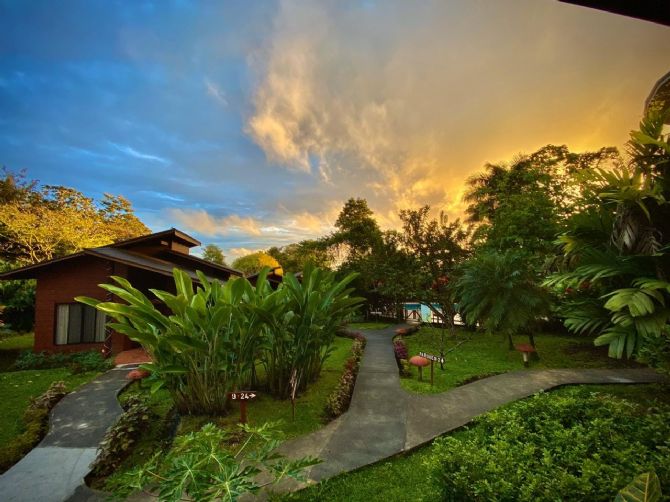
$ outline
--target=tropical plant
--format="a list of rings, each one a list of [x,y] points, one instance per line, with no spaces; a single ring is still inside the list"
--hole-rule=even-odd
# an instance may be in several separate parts
[[[538,285],[536,276],[528,264],[527,255],[516,251],[507,251],[503,253],[480,251],[474,255],[461,266],[459,275],[453,287],[453,300],[458,304],[460,313],[468,324],[474,325],[479,322],[490,332],[499,332],[507,337],[510,350],[514,348],[512,336],[516,331],[527,331],[531,342],[534,346],[534,339],[529,329],[532,323],[547,313],[549,308],[549,301],[547,291]]]
[[[274,295],[276,301],[266,331],[268,338],[263,347],[262,360],[269,390],[274,395],[281,398],[288,397],[292,392],[304,390],[308,384],[317,379],[325,360],[330,354],[333,340],[337,330],[344,321],[354,314],[362,298],[349,296],[354,289],[346,287],[357,276],[353,273],[338,281],[334,273],[307,265],[300,282],[293,274],[286,274],[280,287]]]
[[[115,481],[115,495],[125,498],[138,490],[156,494],[159,501],[177,502],[185,499],[201,501],[235,501],[244,494],[255,493],[262,487],[279,481],[285,478],[303,479],[302,470],[319,462],[314,457],[290,461],[274,452],[279,444],[273,423],[255,427],[239,425],[247,434],[246,439],[236,451],[230,445],[233,434],[210,423],[203,426],[201,430],[177,437],[172,448],[167,452],[159,451],[144,464],[126,472]],[[261,484],[255,478],[262,472],[270,473],[271,481]]]
[[[658,502],[662,497],[660,482],[654,471],[641,474],[635,478],[632,482],[620,491],[615,498],[613,502]]]
[[[558,393],[543,393],[486,414],[460,434],[441,437],[436,440],[429,464],[443,491],[442,500],[460,501],[464,500],[527,501],[585,500],[592,501],[612,501],[618,491],[638,473],[654,469],[663,484],[670,482],[670,407],[659,405],[646,413],[637,404],[605,394],[598,394],[581,389],[567,389]]]
[[[225,414],[228,401],[227,392],[248,386],[254,377],[255,365],[263,340],[263,329],[275,305],[275,298],[262,272],[255,288],[246,280],[230,281],[224,284],[215,280],[210,282],[204,274],[198,272],[199,285],[195,287],[191,277],[184,271],[173,269],[176,294],[158,290],[151,290],[152,294],[166,305],[171,314],[166,315],[157,309],[153,302],[122,277],[111,276],[116,285],[104,284],[100,286],[127,303],[104,302],[88,297],[76,297],[77,301],[90,305],[107,314],[114,322],[107,324],[113,329],[142,344],[154,361],[149,367],[155,380],[154,390],[164,385],[171,394],[177,408],[181,413],[198,414]]]
[[[641,122],[639,131],[632,131],[629,145],[630,163],[608,170],[600,168],[582,172],[581,179],[586,188],[582,211],[568,222],[568,231],[558,239],[563,249],[563,262],[560,270],[544,283],[565,296],[561,311],[566,327],[577,333],[597,334],[596,345],[609,345],[609,354],[614,357],[631,356],[646,348],[656,347],[649,356],[651,360],[663,354],[670,342],[668,323],[670,315],[670,179],[667,172],[670,167],[670,145],[662,127],[670,115],[652,111]]]

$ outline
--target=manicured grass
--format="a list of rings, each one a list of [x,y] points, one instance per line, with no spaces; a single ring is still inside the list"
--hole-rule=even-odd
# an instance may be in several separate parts
[[[34,342],[34,333],[27,333],[25,334],[13,334],[8,336],[3,334],[0,338],[0,371],[6,371],[10,369],[21,352],[32,349]]]
[[[68,390],[72,390],[80,385],[93,379],[98,373],[86,373],[71,375],[69,370],[64,368],[41,370],[30,370],[0,373],[0,403],[2,403],[2,413],[0,413],[0,447],[4,446],[6,443],[22,431],[22,416],[31,399],[44,393],[53,382],[61,380],[65,382]]]
[[[425,501],[440,500],[440,488],[437,480],[433,478],[431,468],[427,465],[434,454],[434,446],[428,445],[407,454],[397,456],[351,473],[341,475],[296,493],[270,498],[274,501],[338,501],[345,500],[353,502],[374,500],[397,501]],[[652,407],[657,400],[670,404],[670,388],[658,384],[638,385],[596,385],[580,386],[589,391],[606,393],[638,403],[646,407]],[[477,433],[463,427],[452,433],[453,437],[465,439],[468,434]],[[550,393],[559,396],[566,391],[563,387]],[[514,406],[513,402],[505,406]]]
[[[516,370],[524,370],[521,353],[514,351],[509,351],[506,340],[502,336],[456,329],[456,335],[445,334],[445,352],[454,347],[454,350],[445,354],[444,371],[440,369],[439,364],[435,364],[434,386],[431,388],[429,380],[430,371],[429,367],[423,369],[423,382],[418,381],[418,370],[412,366],[413,377],[401,378],[402,386],[409,391],[423,393],[435,393],[445,391],[479,377]],[[609,358],[606,347],[594,347],[592,338],[549,334],[535,334],[535,340],[539,357],[539,361],[531,361],[529,369],[564,368],[615,368],[637,366],[634,362]],[[408,356],[416,355],[421,351],[439,355],[441,342],[440,337],[442,329],[429,327],[423,327],[415,334],[403,337],[408,349]],[[528,343],[527,337],[519,336],[514,339],[514,343]]]
[[[347,326],[348,329],[353,330],[378,330],[385,329],[391,326],[393,324],[381,322],[357,322],[355,323],[349,323]]]

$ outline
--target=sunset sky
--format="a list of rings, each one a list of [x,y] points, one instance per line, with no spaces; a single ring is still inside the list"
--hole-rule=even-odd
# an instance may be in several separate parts
[[[640,119],[644,100],[657,79],[670,70],[670,27],[549,0],[427,1],[237,2],[69,0],[65,2],[0,0],[0,163],[12,170],[27,169],[28,176],[44,183],[72,186],[93,197],[109,192],[126,196],[153,231],[175,226],[206,242],[220,245],[230,259],[252,250],[289,243],[327,233],[344,201],[350,197],[366,197],[384,226],[394,225],[398,209],[428,204],[455,217],[461,212],[464,181],[488,162],[509,161],[516,153],[531,152],[548,143],[565,144],[576,151],[623,144]]]

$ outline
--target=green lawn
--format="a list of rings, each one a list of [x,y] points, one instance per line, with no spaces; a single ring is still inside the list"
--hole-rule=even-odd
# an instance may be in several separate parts
[[[354,323],[349,323],[347,326],[348,329],[353,330],[378,330],[385,329],[393,325],[389,323],[379,322],[356,322]]]
[[[414,376],[401,379],[402,386],[409,391],[423,393],[431,393],[442,392],[475,378],[505,372],[524,369],[521,353],[509,351],[506,342],[502,336],[458,329],[453,337],[446,332],[445,352],[459,343],[464,343],[445,355],[445,369],[441,371],[439,364],[435,364],[435,382],[431,389],[429,381],[429,368],[424,369],[424,382],[418,381],[418,371],[413,367]],[[531,362],[530,369],[582,367],[580,368],[612,368],[634,366],[633,362],[608,358],[606,347],[594,347],[592,338],[549,334],[536,334],[535,339],[540,360]],[[403,338],[407,346],[409,356],[417,355],[421,351],[438,355],[440,351],[440,337],[442,329],[423,326],[417,333]],[[517,336],[514,343],[529,343],[526,336]]]
[[[32,397],[38,396],[45,392],[52,382],[63,380],[66,384],[69,391],[95,377],[98,373],[86,373],[71,375],[67,368],[57,368],[55,369],[18,371],[0,373],[0,403],[2,403],[2,413],[0,413],[0,447],[4,446],[7,442],[20,433],[22,426],[22,416]]]
[[[347,474],[344,474],[296,493],[282,496],[273,496],[272,501],[307,501],[333,502],[345,500],[349,502],[366,502],[372,500],[399,501],[429,501],[440,500],[440,490],[437,481],[433,479],[431,470],[427,464],[433,454],[434,448],[431,444],[412,452],[392,458]],[[639,385],[621,385],[591,385],[582,387],[593,392],[608,393],[650,407],[654,405],[656,398],[670,405],[670,389],[659,384]],[[451,434],[457,438],[465,438],[473,431],[463,428]],[[559,395],[566,390],[560,389],[552,391],[552,395]],[[514,406],[513,402],[505,406]]]
[[[0,339],[0,371],[5,371],[9,370],[21,352],[27,350],[32,350],[34,342],[34,337],[33,333],[28,333],[26,334],[16,334],[9,336],[3,335]]]

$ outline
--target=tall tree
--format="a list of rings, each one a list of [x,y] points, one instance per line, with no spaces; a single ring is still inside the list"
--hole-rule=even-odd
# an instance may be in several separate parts
[[[122,197],[106,194],[100,203],[72,188],[48,185],[40,188],[36,182],[27,182],[21,177],[5,171],[5,178],[0,183],[0,191],[3,195],[0,205],[0,253],[4,260],[19,264],[34,263],[72,253],[87,247],[94,247],[148,233],[149,229],[135,216],[129,202]]]
[[[467,256],[466,244],[468,235],[458,219],[450,223],[444,213],[440,213],[439,218],[431,218],[429,205],[416,210],[400,210],[400,218],[403,224],[403,231],[400,235],[399,243],[402,249],[412,261],[411,272],[408,278],[410,285],[408,296],[427,306],[436,316],[449,324],[453,323],[454,310],[449,291],[449,283],[453,278],[456,266]]]
[[[274,268],[281,267],[280,263],[273,257],[266,253],[259,251],[238,258],[233,262],[232,267],[246,274],[253,274],[259,272],[265,267]]]
[[[329,268],[332,260],[326,244],[320,241],[314,240],[304,240],[297,243],[293,243],[282,247],[271,247],[266,252],[280,263],[284,271],[294,273],[301,272],[310,264],[316,267],[323,268]]]
[[[476,227],[473,237],[476,245],[499,250],[512,249],[523,249],[529,256],[553,254],[553,241],[556,235],[565,228],[565,222],[569,216],[580,209],[579,204],[583,190],[578,174],[605,164],[619,161],[619,156],[616,148],[603,148],[595,152],[571,153],[566,146],[548,145],[531,154],[518,156],[508,164],[486,164],[484,172],[472,177],[467,181],[468,189],[464,199],[469,204],[466,210],[467,221]]]
[[[221,265],[226,266],[224,253],[220,247],[214,244],[208,244],[203,251],[203,259]]]

